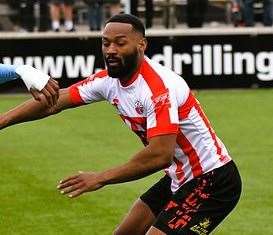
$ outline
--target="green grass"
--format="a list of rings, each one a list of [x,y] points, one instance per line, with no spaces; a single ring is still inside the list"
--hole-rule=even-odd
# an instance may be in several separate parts
[[[101,170],[125,161],[142,146],[139,141],[119,119],[112,107],[103,103],[99,103],[64,112],[44,120],[14,126],[0,131],[0,167],[0,234],[6,235],[13,234],[27,235],[32,234],[42,235],[57,234],[74,234],[109,235],[125,214],[134,200],[154,182],[156,182],[161,173],[156,174],[135,182],[105,187],[99,191],[84,195],[78,199],[72,200],[64,197],[57,192],[56,187],[57,182],[64,177],[80,170]],[[260,90],[233,90],[199,91],[197,95],[217,133],[224,142],[240,170],[243,181],[243,193],[239,204],[229,217],[217,229],[213,234],[220,235],[242,235],[273,234],[273,188],[271,184],[273,177],[273,90]],[[27,99],[26,95],[0,96],[0,114]]]

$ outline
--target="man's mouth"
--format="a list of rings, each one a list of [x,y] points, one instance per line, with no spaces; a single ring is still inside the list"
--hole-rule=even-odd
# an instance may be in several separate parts
[[[111,58],[112,59],[107,59],[107,64],[110,66],[116,66],[120,65],[120,60],[119,59]]]

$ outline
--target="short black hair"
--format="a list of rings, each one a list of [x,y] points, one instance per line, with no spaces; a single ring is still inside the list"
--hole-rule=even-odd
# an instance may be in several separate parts
[[[145,29],[144,25],[139,18],[133,15],[129,14],[118,14],[113,16],[108,20],[106,21],[106,25],[107,24],[111,22],[127,23],[132,25],[134,30],[141,33],[143,37],[144,35],[145,37]]]

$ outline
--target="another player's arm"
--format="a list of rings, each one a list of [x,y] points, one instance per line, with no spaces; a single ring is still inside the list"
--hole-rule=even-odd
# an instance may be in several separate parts
[[[23,80],[27,88],[35,99],[39,101],[43,98],[41,98],[42,93],[46,98],[48,105],[51,106],[56,104],[59,96],[59,87],[57,82],[46,74],[39,70],[33,67],[26,65],[22,65],[16,66],[14,65],[0,64],[0,84],[10,81],[15,80],[19,78]]]
[[[47,97],[41,96],[41,101],[37,101],[33,99],[31,99],[3,114],[0,114],[0,129],[19,123],[35,120],[43,118],[57,113],[65,109],[69,108],[74,107],[71,101],[69,93],[69,89],[61,89],[60,92],[59,98],[56,105],[52,106],[48,106],[48,104],[46,98]]]
[[[164,135],[151,138],[148,146],[143,149],[132,157],[128,162],[124,164],[98,173],[92,172],[82,172],[76,175],[67,178],[61,181],[58,187],[61,192],[70,196],[68,197],[75,197],[85,192],[94,191],[106,185],[120,183],[134,180],[142,178],[155,172],[168,167],[171,163],[174,155],[174,151],[176,142],[176,134],[171,134],[167,135]]]

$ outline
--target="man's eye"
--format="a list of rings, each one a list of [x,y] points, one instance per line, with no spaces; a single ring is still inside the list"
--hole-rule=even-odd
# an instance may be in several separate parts
[[[109,42],[105,41],[102,42],[103,46],[107,47],[111,44]]]
[[[119,46],[123,46],[127,43],[125,42],[117,42],[117,45]]]

